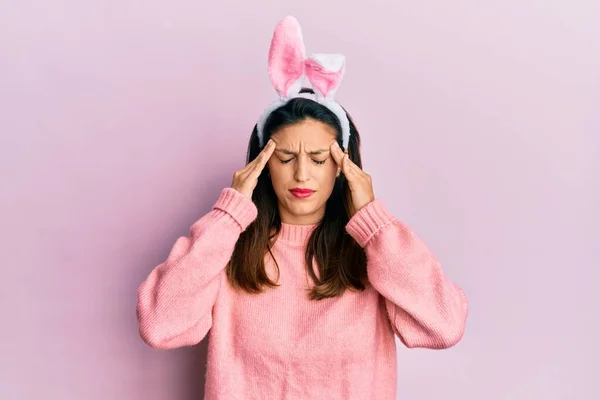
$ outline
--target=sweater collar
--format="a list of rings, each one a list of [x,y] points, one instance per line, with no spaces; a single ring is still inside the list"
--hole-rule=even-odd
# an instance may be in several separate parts
[[[298,225],[283,223],[281,223],[281,228],[280,232],[278,236],[278,240],[300,245],[305,245],[313,230],[313,229],[317,227],[317,224],[305,225]]]

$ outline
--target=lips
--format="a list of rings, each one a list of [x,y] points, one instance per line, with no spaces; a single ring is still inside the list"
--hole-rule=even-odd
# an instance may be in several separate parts
[[[314,193],[315,191],[310,189],[298,188],[295,188],[290,190],[290,191],[295,197],[300,198],[304,198],[308,197]]]
[[[314,193],[314,190],[309,189],[297,188],[293,188],[295,189],[291,189],[290,191],[303,194]]]

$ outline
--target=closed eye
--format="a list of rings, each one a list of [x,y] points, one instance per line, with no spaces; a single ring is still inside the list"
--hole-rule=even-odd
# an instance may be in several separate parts
[[[328,159],[323,160],[319,160],[311,159],[315,164],[319,165],[323,165],[327,160]],[[291,158],[286,160],[280,159],[279,160],[282,164],[286,164],[293,160],[293,158]]]

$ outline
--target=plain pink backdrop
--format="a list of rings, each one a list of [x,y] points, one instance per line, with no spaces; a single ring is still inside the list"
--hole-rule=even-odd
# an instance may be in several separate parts
[[[247,139],[259,113],[275,97],[266,74],[266,55],[274,24],[288,13],[300,19],[309,52],[344,52],[348,58],[348,72],[338,97],[353,115],[364,138],[364,165],[373,177],[377,196],[417,231],[441,259],[449,276],[465,288],[472,306],[466,334],[461,344],[445,352],[399,349],[398,399],[579,400],[598,399],[599,299],[600,110],[600,6],[598,1],[380,1],[349,1],[183,0],[23,1],[3,1],[0,14],[0,204],[2,270],[0,296],[0,398],[4,400],[189,400],[202,398],[206,342],[195,348],[166,352],[150,350],[138,337],[135,315],[137,285],[165,257],[177,237],[208,209],[244,159]]]

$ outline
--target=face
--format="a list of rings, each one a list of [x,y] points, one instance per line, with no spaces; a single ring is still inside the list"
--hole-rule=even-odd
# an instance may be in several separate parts
[[[335,129],[321,122],[309,119],[294,125],[287,126],[274,133],[271,138],[276,143],[276,148],[268,163],[272,183],[278,199],[281,220],[285,223],[302,225],[318,223],[325,213],[325,205],[332,192],[336,177],[339,173],[339,167],[331,156],[329,148],[335,140]]]

